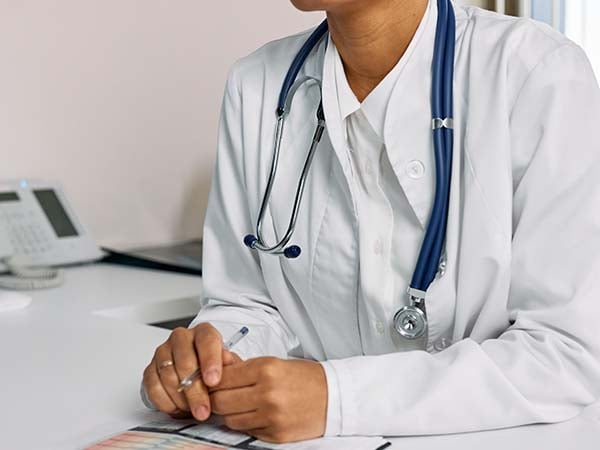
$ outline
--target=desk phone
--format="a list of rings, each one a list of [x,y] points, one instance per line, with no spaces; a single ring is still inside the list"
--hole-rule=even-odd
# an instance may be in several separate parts
[[[28,180],[18,180],[16,181],[0,181],[0,271],[8,271],[27,277],[25,273],[19,273],[20,269],[58,266],[95,260],[100,258],[102,254],[89,233],[78,219],[59,185],[53,182]]]

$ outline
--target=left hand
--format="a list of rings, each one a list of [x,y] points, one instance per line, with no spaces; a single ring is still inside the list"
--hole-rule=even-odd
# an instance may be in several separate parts
[[[261,440],[272,442],[288,442],[321,437],[325,431],[327,407],[327,383],[323,368],[319,363],[306,360],[286,360],[270,357],[261,357],[224,367],[221,382],[210,390],[210,401],[213,412],[223,416],[225,424],[231,429],[245,432]]]

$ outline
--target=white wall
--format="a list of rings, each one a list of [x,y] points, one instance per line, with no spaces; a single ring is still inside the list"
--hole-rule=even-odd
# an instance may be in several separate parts
[[[307,28],[317,23],[321,16],[298,12],[285,0],[0,0],[0,178],[33,177],[60,180],[79,214],[101,244],[122,246],[166,242],[200,236],[215,151],[215,140],[219,106],[227,69],[233,61],[269,40]]]

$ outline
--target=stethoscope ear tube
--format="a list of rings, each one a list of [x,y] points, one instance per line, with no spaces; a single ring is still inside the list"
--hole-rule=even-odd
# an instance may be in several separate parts
[[[312,33],[303,45],[295,57],[287,72],[279,95],[277,109],[277,115],[279,116],[285,114],[285,106],[288,96],[290,90],[294,84],[299,72],[311,51],[328,30],[328,25],[327,20],[324,20]]]
[[[445,233],[441,234],[445,230],[447,219],[447,202],[450,184],[448,179],[450,162],[444,135],[447,128],[440,127],[433,130],[434,151],[436,164],[435,191],[434,202],[428,226],[423,241],[413,277],[410,285],[412,289],[426,291],[429,285],[434,278],[438,268]],[[449,4],[449,0],[438,0],[438,16],[432,67],[432,84],[431,107],[434,124],[437,119],[445,119],[453,117],[444,115],[448,110],[446,103],[445,87],[447,87],[445,82],[446,68],[447,43],[452,40],[452,49],[454,42],[453,28],[449,27],[450,19],[455,20],[448,11],[453,9]],[[448,63],[453,65],[453,54],[451,61],[448,57]],[[449,31],[453,33],[448,39]]]
[[[274,149],[269,176],[262,201],[257,220],[256,235],[249,234],[244,237],[244,244],[249,248],[272,254],[283,255],[287,258],[297,258],[301,253],[301,248],[296,245],[286,247],[293,233],[299,206],[304,187],[304,170],[297,191],[289,227],[283,239],[273,246],[265,245],[261,235],[262,223],[270,197],[276,175],[285,119],[291,107],[291,102],[299,86],[310,79],[316,80],[321,90],[320,81],[314,78],[309,77],[296,81],[297,76],[306,59],[312,50],[327,31],[328,27],[326,19],[315,29],[296,55],[286,74],[278,99],[276,112],[277,120]],[[324,117],[319,117],[319,112],[323,116],[321,103],[317,112],[318,126],[315,135],[322,136],[323,131],[318,128],[324,128]],[[316,147],[314,140],[306,162],[312,161],[312,155]]]
[[[442,210],[440,212],[441,219],[432,252],[432,259],[428,265],[429,269],[425,276],[425,280],[429,283],[434,279],[438,271],[442,256],[443,246],[445,241],[449,208],[449,200],[452,177],[453,145],[454,136],[453,101],[454,62],[455,52],[455,28],[456,24],[453,8],[449,7],[448,10],[446,46],[444,58],[443,71],[443,82],[442,117],[451,120],[451,126],[441,128],[445,174],[444,173]]]
[[[323,111],[322,102],[320,102],[316,112],[317,124],[309,150],[297,186],[294,202],[288,227],[284,236],[281,240],[272,246],[267,245],[262,235],[262,225],[274,184],[276,176],[285,120],[290,110],[293,99],[300,86],[311,81],[315,82],[321,92],[321,82],[314,77],[306,76],[297,80],[294,84],[290,86],[283,106],[278,107],[277,128],[276,127],[274,149],[269,176],[257,220],[256,235],[245,235],[244,244],[249,248],[272,254],[282,255],[291,259],[297,258],[301,253],[301,248],[296,245],[287,246],[294,232],[306,182],[315,153],[325,128],[325,119]]]

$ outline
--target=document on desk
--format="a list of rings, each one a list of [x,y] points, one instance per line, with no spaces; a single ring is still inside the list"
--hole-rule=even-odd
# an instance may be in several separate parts
[[[166,419],[160,421],[150,422],[114,436],[87,448],[87,450],[133,449],[140,450],[207,450],[230,449],[257,450],[335,450],[339,449],[352,450],[383,450],[391,444],[380,437],[343,437],[323,438],[288,444],[273,444],[260,441],[245,434],[229,430],[225,427],[213,424],[205,423],[200,424],[194,421]]]

